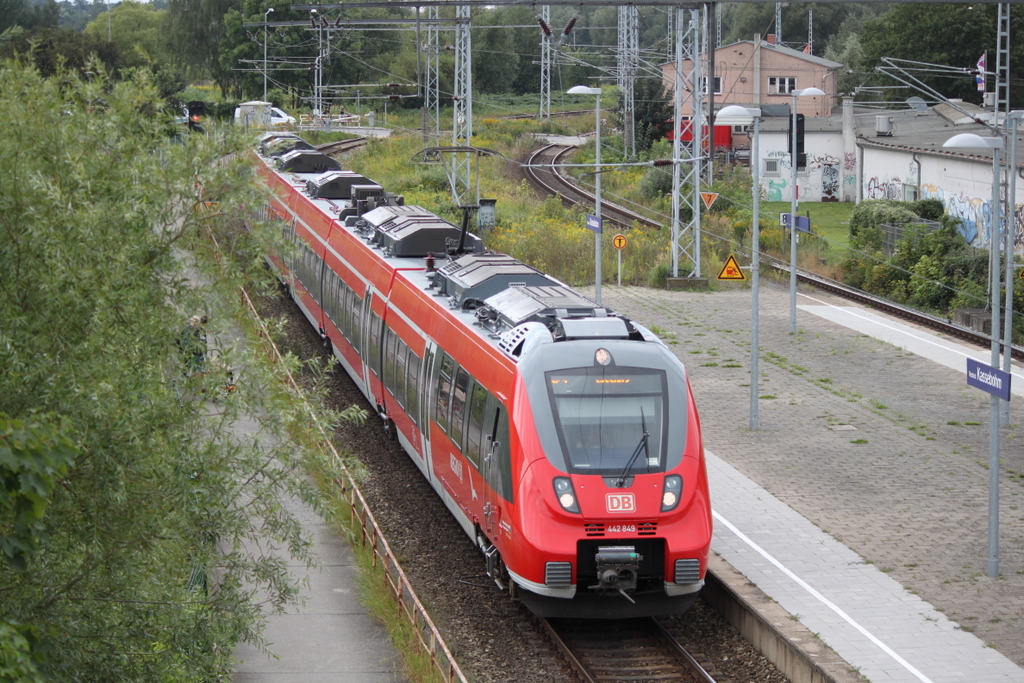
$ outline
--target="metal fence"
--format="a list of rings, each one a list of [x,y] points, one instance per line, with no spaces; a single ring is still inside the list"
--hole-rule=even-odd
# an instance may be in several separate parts
[[[942,222],[925,219],[917,219],[912,222],[904,224],[883,224],[879,227],[883,230],[884,236],[884,249],[887,256],[892,256],[895,252],[899,244],[906,236],[906,229],[911,226],[919,226],[924,228],[924,232],[934,232],[942,227]]]

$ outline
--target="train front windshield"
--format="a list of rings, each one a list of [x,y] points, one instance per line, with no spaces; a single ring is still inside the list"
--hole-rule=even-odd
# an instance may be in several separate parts
[[[658,472],[665,470],[664,446],[666,441],[668,400],[665,371],[645,368],[594,366],[550,371],[545,374],[559,439],[569,473],[619,476],[627,469],[630,474]]]

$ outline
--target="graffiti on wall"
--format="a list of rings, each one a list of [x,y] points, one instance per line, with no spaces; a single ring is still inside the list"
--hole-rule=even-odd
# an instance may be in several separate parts
[[[839,181],[839,172],[837,164],[826,164],[822,166],[821,179],[821,201],[826,202],[838,202],[840,186]]]
[[[954,195],[947,195],[942,188],[931,184],[922,184],[921,189],[923,198],[936,198],[942,202],[948,215],[955,218],[959,218],[961,222],[960,231],[967,241],[974,246],[984,248],[988,243],[988,217],[990,213],[990,202],[979,198],[970,198],[961,193]]]
[[[856,168],[856,153],[848,152],[844,154],[843,165],[843,185],[856,185],[856,180],[855,170]]]
[[[781,180],[768,179],[767,184],[767,201],[783,201],[783,192],[788,185],[788,181],[780,179]]]
[[[887,178],[872,177],[866,181],[865,188],[865,199],[884,199],[903,200],[903,182],[899,177]]]

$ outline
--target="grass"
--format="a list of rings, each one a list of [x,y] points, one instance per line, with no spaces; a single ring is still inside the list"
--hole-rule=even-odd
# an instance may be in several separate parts
[[[827,247],[824,251],[830,264],[839,263],[844,258],[849,246],[849,223],[854,207],[854,203],[844,202],[801,202],[798,206],[798,215],[810,215],[812,234],[821,238]],[[789,213],[791,206],[789,202],[762,202],[761,210],[764,215],[777,216],[781,213]]]

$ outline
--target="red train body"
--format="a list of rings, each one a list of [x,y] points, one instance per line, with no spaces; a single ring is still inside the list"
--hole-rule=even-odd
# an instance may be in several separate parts
[[[686,610],[702,588],[713,527],[700,426],[685,368],[650,331],[591,302],[559,282],[507,256],[484,252],[480,239],[418,207],[408,207],[367,179],[341,171],[307,173],[291,158],[262,157],[257,167],[274,194],[270,210],[295,247],[270,258],[300,307],[470,537],[484,553],[488,574],[540,615],[609,618],[676,613]]]

